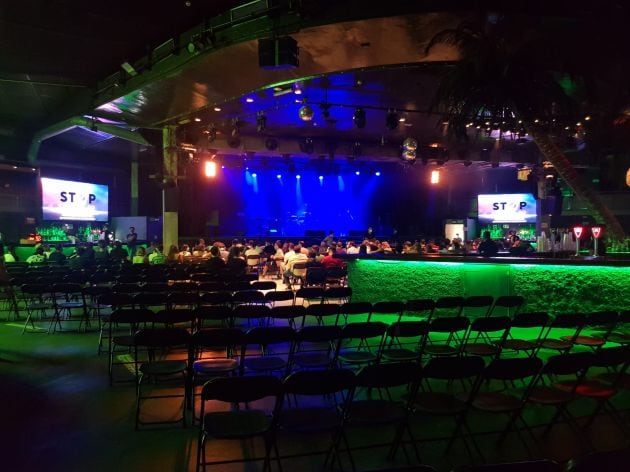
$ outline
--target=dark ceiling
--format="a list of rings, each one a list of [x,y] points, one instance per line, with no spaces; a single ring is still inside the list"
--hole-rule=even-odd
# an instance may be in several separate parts
[[[0,3],[0,140],[19,140],[27,145],[35,132],[74,116],[92,116],[125,124],[125,128],[158,128],[168,123],[180,126],[180,138],[184,141],[206,142],[208,147],[234,149],[234,153],[264,151],[267,137],[279,139],[278,154],[299,152],[300,139],[314,138],[314,154],[329,154],[329,140],[335,136],[340,153],[349,154],[354,142],[361,142],[371,155],[394,156],[401,141],[411,135],[426,145],[442,137],[441,118],[425,114],[436,78],[422,61],[437,63],[456,59],[451,50],[440,50],[430,57],[424,57],[424,47],[436,32],[489,9],[531,15],[534,30],[543,14],[570,28],[580,18],[601,18],[622,25],[629,9],[621,2],[607,1],[592,5],[566,1],[553,2],[535,1],[516,7],[498,1],[476,2],[485,8],[462,13],[456,1],[380,2],[335,1],[267,2],[292,6],[286,15],[270,15],[217,31],[216,44],[203,53],[191,55],[184,51],[170,56],[126,82],[107,78],[118,71],[125,60],[134,64],[166,42],[202,25],[206,20],[246,2],[222,0],[125,1],[31,0]],[[300,68],[265,71],[258,67],[257,39],[276,31],[293,35],[300,45]],[[84,152],[104,151],[124,155],[129,152],[129,142],[83,128],[75,128],[49,139],[54,146]],[[303,95],[275,95],[273,85],[299,80],[304,89]],[[391,107],[407,120],[394,130],[385,129],[385,115]],[[352,115],[358,105],[366,111],[366,126],[360,129],[352,124]],[[308,123],[297,118],[298,110],[304,103],[312,107],[315,117]],[[235,147],[226,146],[236,123],[241,142]],[[209,144],[203,131],[214,124],[218,138]],[[260,132],[255,125],[258,112],[265,114],[266,128]],[[25,158],[25,145],[11,157]],[[331,105],[328,119],[322,113],[324,103]],[[594,50],[584,50],[586,59],[596,57]],[[152,130],[139,130],[148,137]],[[591,31],[591,38],[602,40]]]

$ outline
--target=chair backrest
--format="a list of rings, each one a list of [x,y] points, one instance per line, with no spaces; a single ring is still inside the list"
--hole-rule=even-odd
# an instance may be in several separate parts
[[[74,295],[82,293],[82,285],[78,283],[57,283],[53,285],[53,291],[58,294]]]
[[[264,305],[239,305],[234,308],[233,313],[234,318],[259,319],[267,318],[271,315],[271,310],[268,306]]]
[[[367,388],[387,388],[410,384],[416,384],[421,380],[422,368],[418,363],[404,362],[406,363],[390,363],[369,365],[362,368],[356,376],[356,386]]]
[[[144,292],[140,292],[133,295],[134,305],[138,307],[142,307],[166,305],[167,301],[167,294],[159,292],[158,293]]]
[[[231,307],[223,305],[215,305],[213,306],[207,306],[199,307],[195,310],[196,318],[199,320],[211,320],[222,321],[231,320],[234,315],[233,309]]]
[[[465,356],[461,357],[435,357],[430,359],[426,365],[423,372],[423,377],[444,380],[454,380],[475,377],[479,376],[483,371],[485,366],[482,358],[477,356]]]
[[[345,369],[329,369],[327,370],[322,370],[302,371],[291,374],[283,381],[283,389],[285,394],[304,395],[330,395],[335,393],[353,389],[356,381],[355,375],[352,371]]]
[[[322,286],[325,284],[326,274],[326,270],[322,267],[308,267],[306,271],[305,284],[308,285],[315,285]]]
[[[341,328],[337,326],[307,326],[296,332],[296,340],[297,344],[306,342],[309,343],[318,343],[337,340],[339,337],[341,332]]]
[[[457,469],[458,472],[561,472],[565,469],[555,462],[544,459],[542,460],[538,460],[506,463],[488,464],[473,466],[465,466]]]
[[[514,317],[512,321],[512,327],[517,328],[523,328],[542,327],[546,326],[549,322],[549,315],[545,312],[521,312]]]
[[[153,321],[155,316],[150,310],[141,308],[133,309],[128,309],[123,308],[119,309],[115,309],[110,316],[110,324],[133,324],[148,323]]]
[[[461,308],[465,301],[463,297],[459,296],[448,296],[446,297],[442,297],[437,299],[435,303],[435,309],[454,309]]]
[[[352,295],[352,287],[331,287],[326,289],[325,288],[324,297],[324,301],[333,300],[338,300],[342,301],[347,302],[351,299]]]
[[[306,315],[315,317],[320,318],[330,316],[338,316],[340,307],[338,304],[332,303],[320,303],[318,304],[312,304],[306,307]]]
[[[574,353],[564,354],[550,357],[547,361],[543,368],[543,373],[550,375],[576,375],[584,372],[594,363],[594,354],[587,352],[578,352]]]
[[[253,288],[250,282],[248,281],[235,281],[227,283],[227,287],[226,290],[230,292],[234,292],[245,291],[253,290]]]
[[[163,282],[153,282],[153,281],[145,284],[142,288],[142,292],[164,293],[168,292],[170,290],[170,286],[167,283]]]
[[[597,351],[592,361],[592,365],[599,367],[612,368],[610,367],[624,366],[623,370],[627,369],[630,362],[630,348],[627,344],[623,346],[618,346],[610,348],[602,348]]]
[[[616,311],[600,311],[588,314],[585,321],[585,324],[592,327],[597,326],[614,326],[619,319],[619,313]]]
[[[511,325],[511,321],[508,316],[491,317],[481,318],[477,318],[473,320],[470,326],[470,332],[487,333],[496,332],[500,331],[504,331],[508,329]]]
[[[198,289],[200,293],[205,292],[226,292],[226,284],[221,281],[212,280],[214,281],[203,281],[198,284]],[[201,274],[194,274],[192,278],[194,280],[196,280],[196,277]]]
[[[188,346],[190,339],[190,334],[186,329],[176,328],[161,328],[159,329],[140,329],[134,336],[134,345],[138,347],[144,347],[157,348],[181,346]]]
[[[255,255],[250,255],[246,256],[246,261],[248,266],[253,267],[259,265],[261,260],[261,256],[257,254]]]
[[[163,324],[169,325],[179,323],[191,323],[196,320],[196,311],[192,309],[165,309],[157,312],[154,319],[154,323]]]
[[[307,266],[305,262],[298,262],[293,265],[293,270],[292,272],[295,277],[305,277],[307,272]]]
[[[191,349],[225,347],[231,347],[240,346],[244,341],[245,337],[245,333],[241,330],[237,328],[210,328],[199,330],[192,335],[190,343]]]
[[[495,301],[489,313],[490,316],[494,316],[498,312],[502,310],[506,310],[507,314],[513,317],[517,313],[524,303],[524,297],[516,295],[511,295],[509,296],[499,296]]]
[[[222,377],[214,378],[207,382],[202,388],[201,397],[203,401],[210,400],[216,400],[229,403],[242,403],[251,402],[272,396],[279,398],[282,392],[282,383],[278,378],[271,376],[246,376],[242,377]]]
[[[254,281],[252,284],[252,288],[255,290],[259,290],[263,291],[270,290],[275,290],[277,289],[277,285],[275,282],[271,281]]]
[[[167,302],[170,306],[179,305],[189,305],[196,306],[200,299],[199,295],[195,292],[172,292],[167,295]]]
[[[453,333],[467,330],[470,324],[470,320],[466,317],[458,316],[456,317],[449,317],[437,318],[433,319],[430,323],[429,330],[430,332],[449,333]]]
[[[523,358],[507,358],[495,359],[485,368],[484,375],[484,379],[507,380],[512,380],[523,379],[536,376],[540,371],[543,365],[542,360],[537,357],[527,357]]]
[[[411,299],[406,302],[405,306],[405,310],[409,312],[425,312],[427,311],[431,313],[435,307],[435,302],[431,299]]]
[[[585,314],[579,313],[571,313],[569,314],[559,314],[554,317],[553,318],[550,323],[550,328],[582,328],[586,323],[587,318]]]
[[[270,318],[275,319],[296,320],[298,317],[303,319],[306,314],[306,308],[302,306],[296,305],[297,306],[290,305],[292,306],[278,306],[271,308],[269,315]]]
[[[319,287],[301,287],[296,291],[295,296],[296,299],[301,298],[301,299],[310,301],[313,300],[317,300],[321,302],[323,300],[324,292],[323,288]]]
[[[265,303],[265,296],[262,291],[254,290],[247,290],[245,291],[239,291],[233,294],[232,299],[233,303]]]
[[[367,339],[379,337],[383,337],[387,330],[387,324],[378,321],[376,322],[363,322],[349,323],[342,328],[340,335],[340,340],[345,339]]]
[[[227,291],[221,292],[213,292],[203,293],[200,297],[200,304],[209,305],[227,305],[233,303],[233,298],[232,293]]]
[[[290,301],[294,301],[294,294],[291,290],[282,291],[270,291],[265,294],[265,301],[267,302]]]
[[[247,344],[255,344],[265,346],[284,343],[290,343],[294,340],[295,334],[294,330],[289,327],[259,327],[250,329],[246,334],[244,347]]]
[[[345,303],[341,305],[339,310],[341,314],[345,315],[366,314],[370,315],[372,311],[372,304],[368,302],[348,302],[350,303]]]
[[[372,305],[372,314],[389,314],[396,315],[400,318],[406,305],[400,301],[380,301],[382,302],[377,302]]]
[[[113,285],[112,290],[115,293],[125,293],[129,294],[141,292],[142,290],[139,283],[117,283]]]

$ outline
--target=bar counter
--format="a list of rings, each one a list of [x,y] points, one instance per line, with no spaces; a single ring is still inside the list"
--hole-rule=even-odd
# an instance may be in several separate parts
[[[490,295],[496,297],[503,295],[522,295],[526,302],[521,311],[545,311],[551,314],[564,313],[585,313],[607,309],[622,310],[630,309],[630,260],[581,258],[563,259],[548,259],[533,257],[504,257],[486,258],[474,256],[456,256],[440,255],[432,256],[410,255],[339,255],[347,262],[349,286],[353,288],[353,301],[378,301],[429,298],[435,299],[446,296]]]

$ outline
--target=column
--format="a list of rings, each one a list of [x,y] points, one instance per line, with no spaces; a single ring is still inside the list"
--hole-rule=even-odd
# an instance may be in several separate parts
[[[163,234],[162,240],[165,252],[167,252],[170,245],[178,245],[178,199],[177,176],[177,151],[176,126],[169,125],[163,128],[163,191],[162,195],[163,199],[163,216],[162,214]]]

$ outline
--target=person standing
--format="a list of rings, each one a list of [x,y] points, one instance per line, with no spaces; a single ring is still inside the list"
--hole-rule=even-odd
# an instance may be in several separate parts
[[[370,226],[365,233],[364,238],[365,240],[372,241],[375,239],[375,235],[372,227]]]
[[[484,240],[479,244],[478,249],[479,254],[485,257],[493,257],[497,255],[499,250],[498,246],[491,238],[491,234],[488,230],[483,233]]]
[[[127,246],[129,252],[129,256],[131,259],[135,255],[137,244],[137,234],[135,231],[135,227],[130,227],[129,232],[126,236],[126,240]]]

